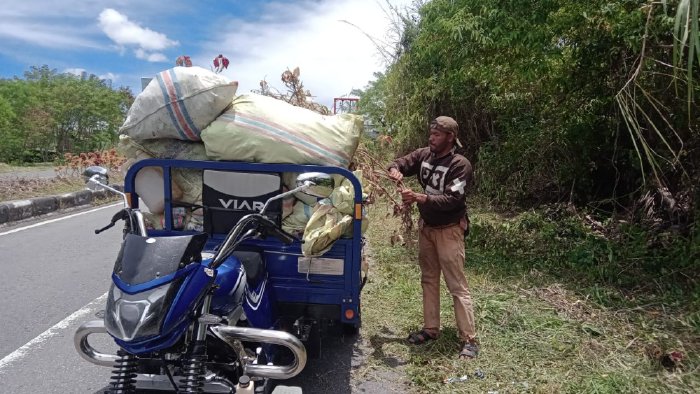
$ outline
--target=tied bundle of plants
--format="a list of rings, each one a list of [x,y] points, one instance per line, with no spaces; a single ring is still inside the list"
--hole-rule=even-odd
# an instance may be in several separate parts
[[[288,68],[281,75],[281,80],[287,91],[282,93],[275,88],[270,86],[265,79],[260,81],[260,90],[253,91],[262,95],[272,97],[286,102],[295,106],[305,108],[324,115],[332,114],[328,107],[313,101],[313,96],[311,92],[305,88],[300,78],[301,73],[299,67],[295,67],[291,72]]]

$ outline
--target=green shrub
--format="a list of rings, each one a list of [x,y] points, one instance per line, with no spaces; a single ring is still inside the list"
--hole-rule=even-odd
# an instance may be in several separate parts
[[[700,305],[700,288],[697,283],[700,278],[700,246],[696,240],[669,232],[656,232],[634,225],[609,221],[604,224],[563,206],[550,206],[549,209],[525,212],[509,219],[481,213],[477,210],[472,213],[471,231],[467,244],[467,250],[481,265],[479,269],[496,271],[505,276],[516,276],[539,271],[588,287],[592,295],[602,304],[617,301],[619,297],[608,295],[603,289],[612,288],[627,297],[660,297],[672,301],[684,300]]]

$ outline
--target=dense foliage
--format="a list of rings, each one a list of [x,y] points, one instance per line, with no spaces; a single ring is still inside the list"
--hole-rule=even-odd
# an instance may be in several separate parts
[[[82,77],[69,74],[62,74],[45,66],[32,68],[24,74],[24,78],[0,79],[0,162],[8,162],[19,163],[31,161],[49,161],[61,157],[66,151],[75,153],[105,149],[114,145],[117,141],[118,129],[123,122],[126,112],[133,101],[133,97],[130,91],[124,88],[115,90],[106,82],[93,75]]]
[[[460,125],[462,141],[468,144],[466,155],[477,164],[478,191],[500,204],[534,205],[555,201],[570,201],[581,204],[597,203],[611,211],[623,206],[629,209],[648,189],[671,198],[686,220],[691,213],[692,185],[697,184],[700,159],[697,150],[700,139],[697,97],[698,85],[687,84],[698,76],[697,53],[684,46],[676,58],[678,67],[674,67],[674,17],[679,2],[572,0],[433,0],[421,6],[413,16],[406,17],[396,60],[364,93],[361,105],[380,131],[391,135],[403,151],[425,144],[427,121],[438,114],[454,116]],[[698,41],[695,29],[687,41]],[[693,9],[698,2],[682,0]]]
[[[698,25],[699,0],[662,1],[548,0],[436,0],[415,3],[414,12],[405,13],[395,58],[361,94],[360,108],[383,136],[375,144],[381,148],[393,140],[395,155],[426,144],[428,121],[438,115],[452,115],[458,122],[466,156],[474,163],[476,183],[469,201],[473,212],[499,212],[519,219],[516,224],[481,225],[477,219],[467,249],[488,251],[486,260],[502,262],[509,272],[543,271],[579,283],[611,286],[623,294],[622,298],[659,297],[692,310],[700,300],[700,108],[697,98],[700,93],[700,39]],[[550,212],[568,212],[553,217]]]

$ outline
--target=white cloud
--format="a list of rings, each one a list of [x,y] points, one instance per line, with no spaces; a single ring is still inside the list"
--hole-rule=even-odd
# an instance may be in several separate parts
[[[159,52],[170,47],[179,45],[178,41],[169,39],[166,35],[141,26],[131,21],[124,15],[113,9],[103,9],[98,18],[100,27],[107,36],[120,48],[129,47],[134,47],[134,53],[137,58],[146,60],[152,62],[161,62],[167,60],[166,56]]]
[[[115,74],[111,72],[107,72],[107,73],[99,75],[98,78],[102,80],[110,80],[114,82],[117,80],[118,80],[118,76]]]
[[[87,70],[82,68],[69,68],[64,70],[64,73],[67,73],[72,74],[77,76],[81,76],[83,74],[81,73],[87,72]]]
[[[333,98],[348,94],[354,88],[364,88],[373,77],[373,72],[384,70],[384,63],[375,46],[365,34],[380,42],[385,42],[390,29],[390,21],[377,0],[357,0],[342,2],[331,0],[314,1],[305,0],[295,3],[268,3],[260,13],[265,16],[257,22],[234,20],[218,24],[216,38],[207,43],[202,54],[193,58],[195,65],[209,65],[214,57],[222,52],[232,62],[224,74],[240,83],[239,92],[247,92],[253,89],[258,89],[260,80],[265,78],[270,85],[279,89],[284,88],[279,77],[285,69],[300,66],[302,83],[316,96],[316,101],[331,107]],[[408,4],[409,0],[398,0],[391,3]],[[352,23],[354,27],[342,20]]]
[[[179,8],[178,0],[150,0],[146,2],[139,0],[107,0],[99,1],[71,0],[31,0],[11,1],[3,1],[0,10],[0,43],[0,53],[7,53],[5,47],[19,42],[24,45],[28,44],[51,49],[103,49],[103,45],[98,44],[100,31],[94,22],[95,18],[105,6],[114,3],[122,8],[133,10],[143,17],[148,18],[153,18],[157,15],[163,17],[164,10],[177,13]]]
[[[150,53],[140,48],[134,49],[134,55],[139,59],[146,60],[150,62],[163,62],[168,60],[164,54],[156,52],[157,53]]]
[[[87,48],[96,49],[100,47],[96,42],[86,38],[77,31],[77,29],[70,27],[57,27],[39,23],[23,21],[15,21],[0,23],[0,41],[8,42],[17,41],[27,44],[34,45],[46,48],[67,49],[82,49]]]
[[[83,68],[66,68],[63,72],[78,76],[84,75],[88,76],[92,74],[87,70]],[[107,72],[107,73],[96,76],[101,80],[110,80],[113,82],[118,79],[118,75],[111,72]]]
[[[101,1],[69,0],[7,0],[0,9],[0,55],[22,65],[46,64],[61,69],[84,67],[90,73],[105,74],[109,71],[136,92],[140,91],[139,76],[152,74],[170,66],[177,55],[184,54],[192,55],[193,64],[209,68],[214,57],[221,52],[232,61],[225,75],[240,82],[239,93],[259,88],[259,81],[265,78],[271,86],[282,89],[280,74],[287,68],[300,67],[302,82],[316,97],[315,101],[331,106],[333,97],[348,94],[352,88],[363,88],[373,77],[373,72],[384,70],[384,65],[373,44],[364,33],[384,42],[389,23],[380,6],[386,7],[385,0],[274,0],[270,2],[240,0],[210,3],[209,13],[199,13],[205,3],[180,0],[105,0]],[[20,72],[7,66],[0,56],[0,74],[9,76]],[[116,54],[132,56],[141,60],[113,62]],[[242,8],[250,17],[235,19],[229,13]],[[197,16],[190,25],[183,26],[183,16]],[[392,3],[403,5],[417,0],[387,0]],[[216,20],[208,18],[215,9]],[[344,19],[358,27],[352,26],[340,21]]]

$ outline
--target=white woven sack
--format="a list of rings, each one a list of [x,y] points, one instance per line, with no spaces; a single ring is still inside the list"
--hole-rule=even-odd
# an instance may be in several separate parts
[[[123,166],[124,176],[132,163],[145,159],[154,158],[196,160],[208,160],[204,146],[201,142],[191,142],[172,139],[160,139],[137,141],[125,135],[120,135],[118,149],[129,161],[128,165]],[[176,200],[193,204],[201,204],[202,186],[202,170],[178,168],[174,168],[172,172],[173,190],[177,187],[182,190],[181,197]]]
[[[363,127],[362,116],[347,114],[324,116],[310,110],[291,105],[281,100],[254,94],[237,96],[233,101],[233,105],[206,128],[201,134],[208,156],[216,160],[231,160],[270,163],[312,164],[338,166],[347,168],[357,148]]]
[[[225,77],[200,67],[176,67],[159,73],[136,98],[127,115],[127,119],[120,129],[120,133],[125,134],[137,140],[164,138],[173,138],[182,140],[201,141],[200,132],[229,106],[237,90],[238,82],[231,82]]]

